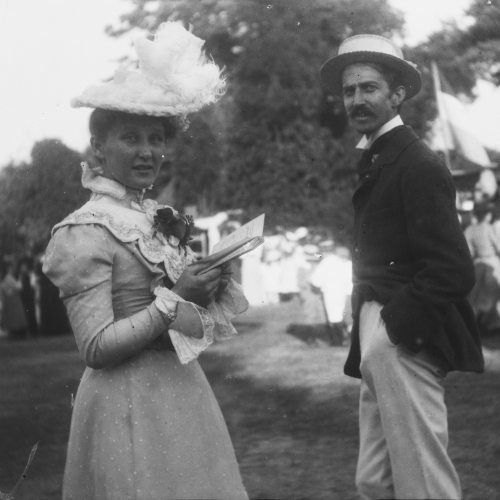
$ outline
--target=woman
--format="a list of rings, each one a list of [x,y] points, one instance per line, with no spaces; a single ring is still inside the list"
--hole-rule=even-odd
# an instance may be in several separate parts
[[[75,399],[63,487],[63,498],[87,500],[212,498],[247,499],[224,420],[210,387],[195,358],[212,342],[213,336],[226,338],[236,333],[229,320],[246,309],[247,303],[235,281],[225,279],[229,269],[216,269],[199,275],[206,265],[197,262],[187,243],[192,222],[169,207],[161,207],[151,200],[143,200],[144,190],[154,182],[165,154],[165,143],[185,120],[185,115],[216,99],[223,83],[214,64],[200,61],[202,41],[172,22],[161,25],[154,42],[143,40],[136,43],[141,71],[115,75],[115,82],[89,88],[72,104],[95,107],[90,120],[91,142],[98,164],[94,170],[85,164],[82,183],[93,192],[89,202],[56,226],[45,257],[44,272],[60,289],[81,354],[87,365]]]
[[[25,313],[21,299],[21,292],[22,286],[16,275],[16,264],[14,261],[7,264],[7,270],[0,284],[0,299],[2,306],[2,311],[0,323],[1,329],[7,331],[9,340],[20,340],[25,339],[28,325]]]
[[[19,268],[19,282],[21,286],[20,295],[21,300],[25,313],[30,337],[36,337],[38,334],[38,326],[36,318],[35,303],[35,291],[32,283],[33,261],[31,257],[27,256],[21,260]]]
[[[468,297],[477,316],[478,322],[483,332],[498,330],[500,325],[500,242],[491,223],[493,206],[486,202],[477,205],[474,210],[477,223],[469,225],[464,233],[474,262],[476,277],[476,284]]]

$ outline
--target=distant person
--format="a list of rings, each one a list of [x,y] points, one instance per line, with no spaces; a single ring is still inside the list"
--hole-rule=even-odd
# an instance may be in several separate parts
[[[238,284],[230,278],[230,264],[200,274],[209,264],[196,262],[196,255],[188,246],[193,221],[173,209],[143,198],[147,188],[155,182],[167,151],[167,146],[179,130],[187,128],[186,113],[196,111],[217,99],[224,85],[217,66],[203,58],[200,40],[178,24],[169,21],[159,27],[153,42],[145,38],[136,41],[141,70],[115,74],[115,81],[89,87],[72,104],[94,108],[89,125],[95,165],[83,165],[82,185],[93,192],[89,202],[55,226],[46,254],[43,271],[60,288],[81,356],[87,365],[75,399],[62,492],[63,500],[145,499],[149,500],[188,499],[247,499],[228,430],[212,390],[196,358],[217,338],[229,338],[236,334],[230,320],[249,306]]]
[[[59,290],[42,271],[43,262],[39,261],[35,267],[35,271],[38,291],[37,291],[39,314],[39,335],[43,337],[56,336],[63,335],[71,333],[71,328],[65,307],[59,296]]]
[[[355,130],[363,136],[357,147],[364,151],[358,168],[359,178],[353,195],[354,215],[353,288],[352,303],[354,319],[351,335],[351,346],[344,372],[350,376],[361,378],[360,401],[360,447],[356,476],[357,491],[363,499],[396,498],[435,498],[460,499],[462,495],[459,478],[447,452],[448,440],[447,414],[442,380],[450,370],[482,372],[484,365],[478,329],[472,308],[466,299],[474,284],[474,268],[455,208],[455,187],[450,172],[440,159],[402,122],[399,111],[404,101],[417,95],[421,87],[420,75],[414,64],[404,60],[401,50],[389,40],[375,35],[357,35],[344,40],[337,55],[325,63],[321,70],[322,81],[331,92],[342,97],[348,117]]]
[[[286,241],[284,236],[278,227],[276,233],[265,237],[262,253],[262,273],[265,298],[267,304],[278,304],[280,301],[280,280],[282,272],[282,266],[281,264],[283,255],[282,248]]]
[[[280,302],[287,302],[296,299],[300,299],[299,273],[302,267],[308,267],[301,243],[308,234],[308,230],[304,227],[300,227],[294,231],[287,231],[282,239],[280,247],[281,257],[280,261],[279,288],[279,296]]]
[[[352,289],[352,264],[350,259],[349,250],[343,246],[335,246],[334,241],[325,241],[320,246],[320,251],[323,255],[321,260],[315,269],[310,279],[311,284],[318,289],[319,289],[322,295],[327,318],[330,337],[330,341],[332,345],[340,346],[348,344],[348,324],[345,318],[347,299],[350,297]]]
[[[465,235],[474,263],[476,278],[476,284],[468,297],[477,316],[478,322],[484,332],[490,332],[500,329],[500,239],[492,223],[492,216],[493,206],[486,201],[475,206],[474,213],[476,222],[468,226],[465,231]]]
[[[38,324],[36,316],[35,289],[33,285],[33,259],[29,257],[24,257],[21,261],[19,267],[19,281],[21,285],[20,295],[27,321],[27,328],[30,337],[36,337],[38,334]]]
[[[27,329],[28,325],[25,313],[21,299],[21,293],[22,285],[16,278],[16,266],[15,262],[8,262],[5,267],[6,271],[0,284],[0,292],[2,308],[1,319],[1,328],[7,332],[9,340],[18,340],[25,339],[27,335]]]

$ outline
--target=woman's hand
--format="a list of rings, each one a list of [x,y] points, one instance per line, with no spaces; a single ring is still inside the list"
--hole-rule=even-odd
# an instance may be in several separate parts
[[[231,278],[232,273],[233,275],[232,266],[232,262],[228,262],[219,267],[221,268],[220,284],[218,288],[216,297],[229,285],[229,281]]]
[[[221,282],[221,267],[216,268],[200,275],[198,273],[207,268],[210,264],[195,263],[188,266],[183,272],[171,290],[188,302],[192,302],[202,307],[206,308],[214,299]]]

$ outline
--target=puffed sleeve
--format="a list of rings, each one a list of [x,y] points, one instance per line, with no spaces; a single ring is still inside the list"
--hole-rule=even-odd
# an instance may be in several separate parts
[[[97,369],[116,364],[121,361],[136,354],[153,341],[168,328],[166,321],[154,303],[129,317],[115,322],[112,304],[112,270],[114,253],[110,235],[106,229],[98,225],[84,225],[64,226],[56,232],[48,245],[42,272],[60,289],[60,295],[66,307],[80,353],[87,366]]]

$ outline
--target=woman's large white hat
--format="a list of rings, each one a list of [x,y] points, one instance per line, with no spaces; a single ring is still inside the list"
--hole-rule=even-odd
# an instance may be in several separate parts
[[[406,89],[406,95],[405,99],[409,99],[417,95],[421,88],[421,78],[415,64],[404,59],[401,49],[391,41],[381,36],[366,34],[368,35],[357,35],[346,39],[339,47],[338,55],[325,62],[320,71],[321,80],[325,87],[337,95],[342,95],[342,73],[346,67],[353,64],[370,62],[382,64],[399,73]]]
[[[114,79],[110,82],[93,85],[86,88],[81,95],[72,99],[70,104],[74,107],[82,107],[101,108],[143,115],[180,117],[185,118],[188,113],[196,112],[204,106],[216,101],[224,92],[225,81],[215,63],[207,59],[202,50],[204,41],[188,31],[180,24],[173,22],[166,22],[159,26],[153,41],[143,38],[135,41],[135,47],[139,60],[139,71],[119,70],[115,72]]]

